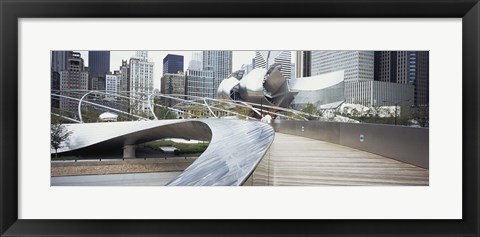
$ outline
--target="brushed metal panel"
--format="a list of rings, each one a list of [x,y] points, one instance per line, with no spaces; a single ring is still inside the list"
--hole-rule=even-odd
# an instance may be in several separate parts
[[[273,141],[275,133],[270,125],[257,121],[228,120],[220,119],[202,119],[200,120],[166,120],[123,122],[76,124],[66,125],[67,129],[72,132],[67,146],[59,150],[59,153],[76,151],[102,149],[120,149],[126,145],[133,145],[164,138],[182,138],[200,140],[210,140],[209,146],[196,161],[177,177],[166,185],[175,186],[238,186],[243,184],[254,170],[265,154],[268,148]]]

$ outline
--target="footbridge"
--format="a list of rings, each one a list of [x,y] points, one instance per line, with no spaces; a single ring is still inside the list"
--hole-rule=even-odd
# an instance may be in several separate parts
[[[169,120],[147,121],[100,123],[72,124],[64,125],[71,134],[70,138],[58,152],[79,154],[84,153],[103,152],[124,147],[124,158],[135,158],[135,146],[142,143],[167,138],[176,138],[202,140],[209,140],[210,144],[197,160],[178,176],[166,185],[195,186],[235,186],[242,185],[252,173],[263,157],[274,138],[274,131],[272,127],[266,124],[256,121],[229,120],[218,119],[197,120]]]
[[[229,186],[252,185],[314,185],[429,185],[429,162],[428,129],[398,126],[332,122],[315,120],[307,121],[306,117],[311,118],[315,116],[296,111],[251,103],[240,103],[218,100],[208,102],[206,98],[181,98],[170,95],[149,94],[142,102],[149,103],[151,116],[139,115],[98,102],[98,98],[89,96],[110,95],[105,92],[70,91],[69,94],[52,93],[52,98],[59,98],[78,103],[78,113],[51,113],[56,116],[77,124],[63,124],[71,134],[69,138],[57,152],[64,154],[108,152],[117,149],[123,149],[123,158],[135,158],[135,147],[139,144],[165,138],[178,138],[210,141],[208,148],[185,170],[165,185],[174,186]],[[200,119],[176,119],[160,120],[154,111],[155,106],[162,106],[174,111],[185,114],[189,113],[185,108],[153,104],[151,99],[156,96],[171,99],[179,100],[181,104],[192,104],[206,107],[211,114],[210,118]],[[132,121],[92,123],[82,123],[82,108],[83,104],[125,114]],[[264,109],[270,109],[269,113],[278,115],[273,124],[265,124],[250,116],[244,116],[240,119],[239,113],[234,111],[239,107],[246,108],[257,114]],[[214,110],[237,114],[237,119],[216,118]],[[129,95],[116,94],[115,96],[130,99]]]

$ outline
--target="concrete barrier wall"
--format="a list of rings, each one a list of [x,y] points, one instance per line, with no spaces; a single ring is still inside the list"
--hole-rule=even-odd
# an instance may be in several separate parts
[[[371,124],[345,123],[331,122],[309,121],[275,120],[273,126],[277,132],[316,139],[350,147],[369,152],[411,164],[424,168],[429,168],[429,132],[428,128],[416,128],[400,126]]]

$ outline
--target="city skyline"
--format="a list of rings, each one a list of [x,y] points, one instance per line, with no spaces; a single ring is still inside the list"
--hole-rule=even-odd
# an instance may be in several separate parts
[[[160,80],[163,74],[163,60],[168,54],[172,54],[179,55],[184,57],[184,72],[188,67],[189,63],[192,58],[192,51],[169,51],[149,50],[149,59],[153,61],[155,65],[154,70],[154,88],[160,90]],[[232,51],[233,56],[232,59],[232,71],[239,70],[243,64],[250,64],[255,56],[255,51]],[[135,56],[135,51],[112,50],[110,53],[110,71],[119,70],[119,68],[122,64],[122,60],[129,60],[130,58]],[[84,61],[87,66],[89,61],[88,53],[90,51],[76,50],[72,50],[75,52],[79,52]]]
[[[318,108],[337,107],[339,102],[368,105],[391,105],[395,104],[412,105],[428,105],[428,51],[311,51],[306,61],[309,65],[304,65],[311,77],[300,77],[298,81],[294,75],[295,65],[291,62],[296,60],[298,52],[286,51],[215,51],[110,51],[85,51],[81,61],[90,60],[88,69],[89,77],[88,89],[97,90],[105,90],[105,76],[97,75],[93,67],[100,62],[107,62],[91,55],[112,54],[117,58],[108,62],[112,65],[116,65],[116,61],[120,60],[123,66],[117,67],[113,66],[103,69],[114,73],[105,73],[110,76],[110,85],[116,84],[116,89],[107,91],[135,91],[149,94],[156,90],[162,91],[161,77],[165,74],[164,66],[170,67],[168,61],[177,57],[175,69],[168,73],[183,72],[185,83],[185,94],[216,99],[218,91],[225,90],[235,97],[236,93],[241,91],[245,93],[245,82],[231,88],[219,87],[224,80],[231,81],[233,86],[239,83],[245,74],[257,81],[259,85],[264,85],[266,79],[259,74],[270,76],[275,66],[283,76],[277,80],[276,86],[268,89],[277,90],[278,84],[285,79],[285,90],[297,94],[296,85],[302,84],[303,79],[319,80],[316,76],[343,71],[341,90],[334,93],[342,96],[343,100],[336,101],[332,105],[333,92],[325,92],[320,100],[312,101],[313,96],[299,104],[297,100],[293,100],[293,105],[299,108],[308,103],[314,103]],[[265,93],[257,88],[257,94],[268,96],[267,101],[272,103],[271,92]],[[63,55],[52,55],[52,68],[61,66],[55,59]],[[313,90],[319,82],[308,80],[309,90]],[[249,70],[261,68],[267,71],[255,70],[259,77],[249,75]],[[230,80],[229,75],[241,69],[245,71],[240,74],[231,76],[237,81]],[[57,75],[52,72],[52,85],[58,81]],[[236,69],[233,65],[234,52],[236,56]],[[126,83],[130,85],[125,88],[121,85]],[[142,110],[146,110],[149,106],[144,105]],[[124,63],[128,67],[125,74]],[[73,52],[78,56],[82,52]],[[120,78],[113,82],[113,77]],[[289,102],[281,107],[289,106]],[[128,63],[124,58],[130,58]],[[149,64],[145,69],[143,64]],[[99,62],[92,62],[95,58]],[[245,99],[252,99],[244,95]],[[141,64],[134,63],[140,60]],[[255,57],[251,58],[254,53]]]

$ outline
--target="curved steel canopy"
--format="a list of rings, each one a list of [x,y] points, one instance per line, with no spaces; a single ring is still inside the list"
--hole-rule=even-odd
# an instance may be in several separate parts
[[[67,145],[57,151],[64,152],[101,149],[119,148],[129,145],[140,144],[149,141],[167,138],[179,138],[201,140],[211,140],[208,148],[182,173],[166,185],[173,186],[237,186],[243,184],[258,165],[274,138],[274,130],[270,125],[255,121],[215,119],[206,119],[202,120],[163,120],[107,123],[71,124],[64,125],[72,132]]]

